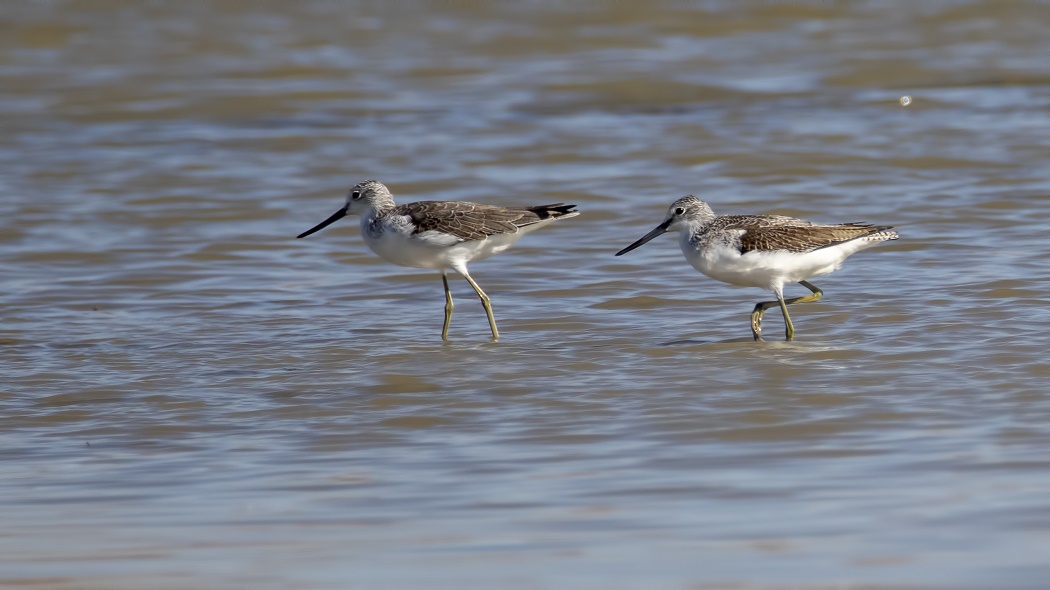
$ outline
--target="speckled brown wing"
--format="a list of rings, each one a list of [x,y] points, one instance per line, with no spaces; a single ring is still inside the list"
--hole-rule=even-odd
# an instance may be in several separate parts
[[[890,226],[878,226],[862,223],[852,223],[833,225],[819,225],[793,218],[776,216],[740,216],[737,220],[728,219],[724,229],[737,229],[746,230],[740,237],[740,250],[742,254],[751,251],[771,251],[808,252],[876,234],[888,230]]]
[[[435,231],[451,235],[463,240],[480,240],[492,235],[514,233],[521,227],[533,224],[550,217],[557,217],[570,214],[573,206],[560,204],[523,208],[506,208],[467,202],[449,201],[423,201],[397,207],[397,214],[410,216],[416,227],[414,233]]]

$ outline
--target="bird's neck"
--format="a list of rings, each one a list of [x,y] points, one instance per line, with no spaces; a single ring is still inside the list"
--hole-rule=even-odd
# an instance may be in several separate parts
[[[385,198],[377,198],[370,203],[373,209],[377,211],[386,211],[394,208],[395,204],[392,198],[387,197]]]
[[[697,243],[710,227],[712,220],[704,219],[691,219],[679,226],[680,240],[682,244],[693,244]]]
[[[378,237],[383,231],[383,227],[386,219],[390,217],[395,211],[395,205],[392,200],[386,202],[370,203],[368,208],[361,215],[361,229],[363,234],[373,237]]]
[[[368,203],[368,207],[362,214],[362,219],[368,219],[372,220],[376,219],[380,219],[390,214],[395,208],[395,203],[391,200],[380,201]]]

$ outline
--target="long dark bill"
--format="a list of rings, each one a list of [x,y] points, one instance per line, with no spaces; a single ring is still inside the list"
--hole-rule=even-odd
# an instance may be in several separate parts
[[[644,236],[615,254],[615,256],[619,256],[629,252],[641,246],[655,238],[665,233],[670,225],[672,220],[668,219],[656,227]]]
[[[347,208],[345,207],[337,211],[324,221],[312,228],[298,235],[297,238],[303,238],[312,234],[324,228],[347,215]]]

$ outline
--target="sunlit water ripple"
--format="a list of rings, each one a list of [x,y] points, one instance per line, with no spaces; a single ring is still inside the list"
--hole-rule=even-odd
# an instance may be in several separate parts
[[[360,13],[322,2],[255,11],[230,3],[133,5],[117,10],[87,3],[11,5],[2,14],[0,124],[0,317],[1,583],[57,586],[258,585],[675,587],[689,583],[860,583],[1026,585],[1050,577],[1048,340],[1049,199],[1045,6],[988,2],[957,4],[767,5],[645,8],[640,6],[466,5],[417,14]],[[693,272],[669,237],[617,259],[611,255],[656,225],[673,199],[689,192],[708,200],[718,213],[773,212],[828,222],[862,221],[896,225],[903,239],[857,255],[823,281],[824,301],[795,308],[796,342],[751,342],[747,315],[768,293],[723,285]],[[492,298],[504,340],[491,344],[481,306],[459,280],[451,343],[440,342],[443,299],[437,274],[388,266],[367,250],[349,222],[301,241],[293,237],[336,210],[348,185],[372,176],[386,182],[401,201],[463,198],[499,205],[576,202],[583,214],[527,237],[508,253],[470,268]],[[779,312],[765,320],[770,337],[780,333]]]

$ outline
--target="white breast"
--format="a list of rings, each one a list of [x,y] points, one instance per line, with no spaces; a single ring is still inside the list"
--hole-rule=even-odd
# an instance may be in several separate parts
[[[373,231],[369,218],[362,218],[361,226],[363,238],[372,251],[388,262],[407,267],[447,270],[472,261],[484,259],[504,251],[516,242],[526,231],[519,231],[515,233],[494,235],[481,240],[461,241],[450,235],[430,230],[413,235],[410,217],[391,217],[384,218],[381,231]]]
[[[828,274],[837,269],[850,254],[876,243],[857,240],[804,253],[796,253],[785,251],[751,251],[742,255],[738,249],[716,238],[697,249],[689,243],[688,236],[681,238],[682,250],[689,263],[700,272],[714,279],[734,285],[757,287],[777,292],[782,285]]]

